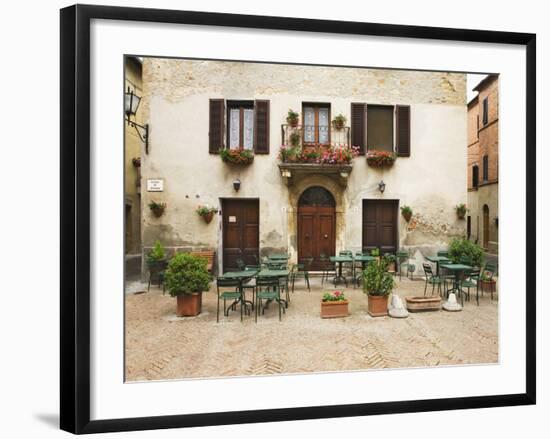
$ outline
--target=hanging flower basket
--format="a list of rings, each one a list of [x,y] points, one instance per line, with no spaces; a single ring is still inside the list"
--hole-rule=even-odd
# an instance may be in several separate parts
[[[229,149],[225,148],[220,151],[220,156],[223,162],[228,163],[240,165],[248,165],[252,163],[254,159],[254,153],[250,150],[239,148],[241,149]]]
[[[411,218],[413,213],[411,208],[408,206],[403,206],[402,205],[401,210],[402,215],[407,222],[409,222]]]
[[[389,167],[393,165],[396,159],[396,154],[392,152],[382,151],[369,151],[366,156],[367,162],[369,166],[378,167]]]
[[[464,204],[460,204],[456,206],[456,210],[457,216],[459,219],[464,219],[467,211],[466,205]]]
[[[208,224],[212,221],[214,214],[218,212],[218,208],[213,208],[206,206],[198,206],[197,210],[196,208],[196,213],[203,218],[204,221]]]
[[[149,202],[149,207],[155,217],[160,217],[164,214],[166,207],[166,203],[157,203],[153,201]]]

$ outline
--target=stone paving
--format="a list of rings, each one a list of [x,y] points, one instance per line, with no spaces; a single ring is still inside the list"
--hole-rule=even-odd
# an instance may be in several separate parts
[[[338,287],[350,300],[350,315],[346,318],[320,319],[320,301],[323,291],[334,290],[331,285],[321,286],[320,278],[312,279],[311,292],[303,288],[303,280],[298,281],[288,309],[279,323],[277,307],[272,305],[255,324],[253,313],[241,322],[239,309],[225,318],[220,310],[220,322],[216,324],[216,294],[214,286],[203,297],[203,311],[198,317],[180,318],[175,317],[175,300],[155,287],[149,293],[126,295],[126,380],[131,381],[230,376],[305,373],[327,371],[342,371],[383,368],[424,367],[498,362],[498,293],[492,301],[488,292],[480,300],[480,305],[476,306],[475,291],[463,311],[451,313],[444,311],[410,313],[409,318],[371,317],[367,312],[367,299],[360,289]],[[423,295],[424,281],[402,278],[394,291],[402,297]]]

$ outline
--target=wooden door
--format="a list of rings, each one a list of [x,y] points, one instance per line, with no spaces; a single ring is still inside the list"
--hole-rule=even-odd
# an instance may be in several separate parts
[[[369,251],[375,248],[379,248],[382,255],[385,253],[395,253],[398,248],[397,239],[398,235],[397,230],[397,216],[398,204],[397,200],[363,200],[363,251]]]
[[[303,263],[306,258],[313,258],[313,262],[310,269],[315,271],[323,269],[324,265],[320,260],[320,256],[324,255],[327,257],[335,255],[335,204],[334,199],[330,193],[326,189],[319,187],[314,187],[306,190],[302,195],[299,202],[298,213],[298,262]]]
[[[489,244],[489,208],[486,204],[483,207],[483,246],[486,250],[487,249]]]
[[[247,199],[228,199],[222,200],[223,232],[223,271],[238,270],[237,259],[241,258],[246,265],[256,265],[259,260],[259,201]]]

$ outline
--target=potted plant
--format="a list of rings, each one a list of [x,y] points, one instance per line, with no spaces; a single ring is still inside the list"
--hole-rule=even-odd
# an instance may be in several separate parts
[[[202,305],[202,292],[208,290],[211,279],[207,269],[207,259],[202,257],[194,256],[188,253],[179,253],[171,259],[165,272],[164,277],[165,286],[171,296],[177,298],[177,316],[181,317],[186,316],[194,316],[200,314]]]
[[[373,258],[374,256],[379,264],[380,261],[380,250],[377,248],[375,248],[371,250],[370,253]]]
[[[397,272],[396,271],[396,257],[395,255],[390,253],[386,253],[384,256],[384,257],[388,264],[388,272],[393,273]]]
[[[411,207],[405,205],[401,207],[401,211],[402,215],[407,222],[409,222],[411,218],[413,213]]]
[[[389,167],[393,165],[395,161],[397,156],[394,152],[384,151],[369,151],[366,155],[367,162],[369,166],[378,167]]]
[[[341,130],[343,129],[345,125],[347,120],[345,116],[341,113],[334,117],[334,118],[332,121],[332,123],[333,127],[337,130]]]
[[[492,273],[488,272],[484,270],[481,274],[480,279],[480,287],[482,291],[495,291],[496,280],[492,278]]]
[[[374,317],[387,315],[388,311],[388,298],[394,286],[394,280],[392,274],[387,271],[387,261],[383,259],[378,263],[369,263],[363,273],[363,290],[368,296],[368,311],[370,315]]]
[[[148,204],[150,209],[156,217],[160,217],[163,215],[166,208],[166,203],[158,203],[154,201],[152,201]]]
[[[461,203],[462,204],[459,204],[455,207],[458,219],[464,219],[467,209],[465,204]]]
[[[289,140],[292,147],[298,147],[300,144],[301,136],[299,132],[292,132],[289,137]]]
[[[228,163],[239,165],[248,165],[252,163],[254,159],[254,153],[250,150],[241,148],[233,149],[224,148],[220,150],[220,156],[223,162]]]
[[[218,212],[218,209],[214,207],[202,206],[200,204],[196,210],[196,213],[203,218],[203,219],[207,224],[211,222],[213,218],[214,214]]]
[[[471,261],[472,265],[477,267],[481,267],[484,257],[484,251],[481,246],[465,238],[454,238],[449,245],[448,256],[451,259],[453,263],[461,263],[462,260],[467,260]]]
[[[349,313],[348,308],[349,302],[343,293],[339,291],[336,291],[332,293],[327,292],[323,295],[321,303],[321,318],[326,318],[347,317]]]
[[[288,111],[286,120],[289,125],[294,128],[298,126],[299,120],[299,114],[291,109],[288,110]]]
[[[159,284],[162,279],[161,274],[166,268],[167,263],[166,256],[166,252],[164,248],[159,240],[157,240],[154,245],[152,249],[148,253],[146,259],[147,264],[149,271],[150,276],[149,278],[150,280],[156,276],[159,280]]]

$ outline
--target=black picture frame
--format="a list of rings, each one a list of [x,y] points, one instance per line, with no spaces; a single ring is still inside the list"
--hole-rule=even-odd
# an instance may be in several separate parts
[[[100,6],[76,5],[61,10],[61,62],[60,66],[61,104],[60,120],[61,140],[60,162],[61,168],[61,268],[60,313],[61,317],[60,424],[62,429],[76,434],[152,429],[312,419],[319,418],[462,409],[535,404],[536,398],[536,185],[536,34],[352,22],[182,11]],[[526,355],[525,393],[487,396],[307,407],[215,413],[188,414],[120,419],[90,420],[90,142],[90,23],[93,19],[116,20],[301,31],[470,42],[500,43],[526,46],[526,145],[529,158],[526,163]]]

